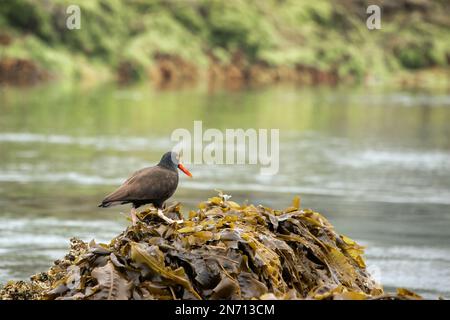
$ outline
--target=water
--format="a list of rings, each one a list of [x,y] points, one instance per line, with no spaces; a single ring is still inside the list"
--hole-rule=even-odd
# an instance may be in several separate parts
[[[147,87],[125,88],[104,87],[94,89],[44,86],[31,89],[0,89],[0,283],[13,279],[26,279],[32,274],[46,269],[67,251],[69,237],[75,236],[87,240],[107,241],[123,229],[127,222],[120,212],[129,210],[126,206],[103,209],[95,207],[105,194],[111,191],[134,170],[155,163],[163,153],[171,148],[170,133],[177,128],[193,129],[193,120],[203,120],[203,128],[280,128],[280,170],[276,176],[261,176],[258,166],[190,165],[194,180],[181,177],[180,186],[173,199],[182,202],[187,209],[221,189],[233,195],[233,199],[283,208],[287,206],[294,195],[300,194],[303,207],[311,207],[327,216],[339,232],[354,238],[367,246],[366,256],[370,270],[388,288],[407,287],[431,298],[450,295],[450,94],[443,92],[400,92],[367,90],[275,88],[234,92],[196,90],[156,91]]]

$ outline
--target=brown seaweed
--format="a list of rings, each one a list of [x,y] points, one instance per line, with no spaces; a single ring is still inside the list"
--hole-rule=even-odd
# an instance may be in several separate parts
[[[32,276],[30,282],[18,281],[8,282],[0,292],[0,299],[357,299],[420,299],[419,295],[401,288],[396,295],[385,294],[380,284],[376,283],[367,272],[363,256],[364,248],[348,237],[337,233],[324,216],[309,209],[300,209],[300,198],[296,197],[290,207],[280,210],[248,204],[241,205],[229,200],[229,196],[220,194],[199,204],[199,210],[189,212],[189,217],[181,224],[167,225],[158,217],[154,208],[150,208],[138,214],[140,220],[136,226],[130,226],[108,244],[86,243],[77,239],[71,239],[71,251],[62,259],[57,261],[48,271]],[[183,217],[179,203],[165,209],[165,215],[176,218]]]

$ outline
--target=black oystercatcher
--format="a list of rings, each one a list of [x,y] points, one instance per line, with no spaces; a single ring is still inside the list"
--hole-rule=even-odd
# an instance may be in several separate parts
[[[179,155],[175,152],[167,152],[162,157],[159,163],[155,166],[141,169],[137,171],[120,186],[117,190],[105,197],[99,207],[108,207],[114,205],[132,203],[131,216],[134,225],[137,221],[136,212],[136,208],[146,204],[153,204],[158,210],[158,215],[168,223],[176,222],[165,216],[161,210],[165,201],[173,195],[177,187],[179,178],[177,168],[184,172],[187,176],[192,177],[191,173],[179,162]]]

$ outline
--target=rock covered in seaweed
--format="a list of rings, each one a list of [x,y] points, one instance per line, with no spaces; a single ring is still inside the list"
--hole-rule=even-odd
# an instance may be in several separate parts
[[[30,282],[8,282],[0,292],[0,298],[5,299],[254,299],[327,299],[416,298],[413,293],[404,292],[396,297],[385,295],[380,285],[373,281],[365,267],[362,247],[348,237],[337,234],[330,223],[320,214],[308,209],[300,209],[298,198],[294,199],[292,206],[283,210],[274,210],[263,206],[239,205],[221,193],[199,204],[199,210],[189,212],[189,218],[182,224],[165,225],[152,208],[139,213],[140,222],[135,226],[130,226],[108,244],[86,243],[77,239],[71,239],[71,251],[62,259],[56,261],[49,271],[32,276]],[[179,204],[167,208],[165,214],[178,219],[182,216]]]

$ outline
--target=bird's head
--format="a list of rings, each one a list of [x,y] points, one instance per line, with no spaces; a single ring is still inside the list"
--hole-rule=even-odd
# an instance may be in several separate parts
[[[162,157],[158,165],[167,168],[176,170],[177,168],[179,169],[188,176],[192,178],[192,174],[185,168],[181,162],[181,155],[178,153],[173,151],[171,152],[166,152]]]

